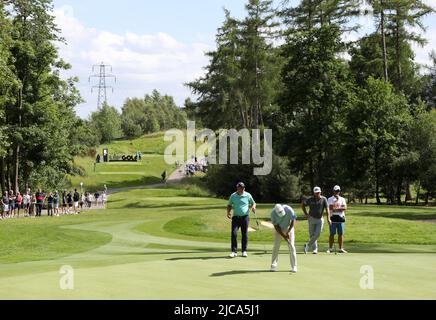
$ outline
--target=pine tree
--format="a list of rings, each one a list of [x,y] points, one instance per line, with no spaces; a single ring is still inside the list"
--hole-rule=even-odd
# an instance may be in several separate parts
[[[241,83],[245,98],[249,105],[249,109],[244,115],[245,123],[245,127],[252,128],[258,128],[264,125],[263,115],[268,111],[269,107],[273,102],[276,94],[277,84],[277,77],[279,70],[278,58],[272,44],[273,40],[278,36],[278,23],[274,21],[275,11],[272,7],[272,1],[250,0],[246,7],[248,14],[246,18],[241,24],[241,47],[242,51],[241,62]]]
[[[400,91],[404,89],[405,85],[404,80],[409,76],[406,72],[410,70],[403,70],[404,62],[406,60],[412,60],[414,56],[412,51],[409,49],[411,44],[416,43],[422,46],[426,44],[427,40],[418,33],[413,32],[411,28],[416,28],[425,31],[425,27],[423,23],[423,19],[425,16],[435,12],[432,8],[419,0],[390,0],[391,12],[387,14],[387,29],[392,39],[392,45],[394,49],[395,73],[391,76],[396,89]]]
[[[356,29],[356,26],[348,26],[348,22],[354,17],[360,14],[359,0],[353,0],[349,1],[345,0],[302,0],[298,6],[293,7],[289,7],[290,0],[288,0],[283,2],[283,7],[279,14],[284,18],[285,23],[289,25],[292,30],[301,31],[309,31],[315,28],[327,25],[333,25],[340,26],[343,31],[351,31]]]

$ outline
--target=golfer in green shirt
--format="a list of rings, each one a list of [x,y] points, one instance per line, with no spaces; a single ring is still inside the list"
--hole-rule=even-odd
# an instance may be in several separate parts
[[[254,212],[256,212],[256,204],[251,194],[245,191],[245,184],[241,182],[237,184],[237,192],[233,193],[230,198],[228,203],[227,210],[227,217],[232,220],[231,245],[231,252],[230,257],[233,258],[237,257],[237,235],[239,228],[241,228],[242,238],[242,256],[247,258],[248,232],[250,208]],[[233,209],[233,218],[231,213]]]

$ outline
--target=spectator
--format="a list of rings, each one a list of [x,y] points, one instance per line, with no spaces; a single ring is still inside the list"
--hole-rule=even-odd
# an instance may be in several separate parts
[[[106,192],[103,192],[102,199],[102,205],[104,209],[106,209],[107,197],[107,196]]]
[[[30,210],[31,198],[30,191],[26,191],[26,193],[23,197],[24,213],[25,217],[31,216],[30,215]]]
[[[36,215],[36,204],[37,206],[36,194],[33,194],[31,197],[31,201],[29,210],[29,214],[33,217],[37,216]]]
[[[73,199],[74,203],[74,214],[76,214],[80,213],[79,208],[80,195],[77,191],[77,189],[74,189]]]
[[[81,211],[83,210],[83,206],[86,200],[86,198],[84,194],[81,194],[81,198],[79,204],[80,205],[80,209]]]
[[[1,211],[2,209],[1,215],[1,219],[6,218],[8,214],[9,210],[9,196],[7,191],[5,191],[3,196],[1,200]]]
[[[65,189],[62,193],[62,213],[63,215],[67,213],[67,207],[68,203],[67,198],[67,192]]]
[[[39,191],[35,194],[36,198],[36,215],[37,217],[41,217],[43,208],[44,201],[46,196],[44,192],[40,189],[37,190]]]
[[[48,216],[49,216],[53,217],[54,201],[53,193],[49,193],[49,195],[47,199],[48,205],[47,210]]]
[[[10,190],[9,195],[9,218],[14,218],[16,210],[15,208],[16,202],[16,196],[14,194],[13,190]]]
[[[98,191],[94,194],[94,197],[95,201],[97,207],[98,205],[98,203],[100,195]]]
[[[22,208],[23,202],[23,197],[20,192],[17,192],[16,202],[17,214],[18,219],[20,214],[20,209]]]
[[[71,191],[67,193],[67,214],[69,214],[72,212],[70,211],[73,206],[73,197]]]
[[[88,192],[86,192],[85,196],[88,209],[89,208],[91,208],[92,202],[91,198],[91,194]]]
[[[54,211],[55,216],[59,217],[59,207],[60,197],[58,191],[55,191],[55,193],[53,197]]]

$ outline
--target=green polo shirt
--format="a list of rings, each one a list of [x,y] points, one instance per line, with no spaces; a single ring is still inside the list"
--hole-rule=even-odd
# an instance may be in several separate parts
[[[230,206],[232,206],[234,212],[234,216],[241,217],[243,217],[249,215],[251,206],[255,205],[255,200],[254,202],[253,198],[250,193],[246,192],[245,192],[241,195],[240,195],[236,192],[230,196],[230,198],[228,204]]]

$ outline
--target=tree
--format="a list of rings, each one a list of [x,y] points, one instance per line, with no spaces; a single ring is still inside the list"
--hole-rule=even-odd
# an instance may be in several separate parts
[[[373,14],[377,21],[377,29],[380,35],[380,39],[381,49],[383,60],[383,75],[385,82],[389,82],[388,59],[388,55],[386,39],[386,12],[389,8],[390,2],[392,0],[366,0],[372,6],[373,10]]]
[[[406,136],[408,130],[403,130],[410,125],[411,119],[406,98],[402,95],[396,94],[391,84],[387,83],[382,80],[370,77],[364,88],[360,88],[358,94],[358,102],[349,109],[346,115],[346,133],[344,137],[346,142],[342,153],[347,162],[347,176],[358,186],[361,182],[373,181],[378,205],[382,202],[380,194],[383,183],[387,184],[398,177],[393,174],[395,162],[407,152]]]
[[[9,2],[10,16],[12,28],[11,34],[12,42],[10,48],[13,65],[11,69],[19,83],[14,102],[9,104],[6,109],[7,121],[11,128],[8,134],[12,147],[12,153],[7,156],[12,159],[12,168],[8,167],[13,173],[13,188],[18,191],[20,174],[20,159],[26,158],[22,155],[33,155],[29,151],[35,148],[35,137],[54,136],[53,134],[48,134],[48,128],[59,119],[57,107],[63,105],[56,100],[56,93],[62,91],[62,81],[59,77],[59,70],[68,68],[68,65],[58,58],[55,42],[63,40],[58,36],[58,30],[54,22],[54,18],[51,14],[52,9],[51,0],[18,0]],[[24,170],[24,180],[28,180],[30,166],[25,164],[27,170]],[[60,122],[58,131],[54,128],[55,132],[62,133],[66,132]],[[46,156],[54,159],[59,159],[54,153]],[[36,144],[42,147],[43,141]],[[65,155],[60,152],[59,157]],[[40,160],[40,164],[45,162]]]
[[[284,133],[281,138],[281,154],[286,154],[290,157],[292,169],[314,188],[315,184],[323,186],[334,185],[334,178],[340,170],[340,164],[337,160],[341,144],[341,138],[343,131],[343,115],[354,99],[354,87],[346,63],[337,56],[345,48],[341,40],[341,32],[337,26],[326,26],[306,32],[302,32],[289,35],[283,50],[283,57],[289,57],[282,72],[282,79],[284,86],[283,94],[279,102],[281,109],[281,124],[285,126]]]
[[[224,127],[241,128],[258,128],[264,124],[264,116],[271,111],[280,86],[279,75],[281,62],[277,53],[273,46],[273,38],[277,35],[272,6],[272,1],[250,0],[246,6],[247,16],[242,22],[232,18],[229,11],[225,10],[226,20],[216,36],[217,50],[209,53],[210,63],[206,68],[206,75],[202,78],[187,84],[195,94],[199,95],[198,101],[190,105],[191,110],[197,110],[203,124],[209,128],[216,129]]]
[[[11,59],[10,48],[12,41],[10,34],[11,30],[11,21],[7,17],[7,13],[5,10],[4,4],[2,1],[0,4],[0,79],[0,185],[2,192],[6,190],[5,180],[6,176],[5,168],[6,166],[6,162],[5,158],[7,154],[6,150],[9,148],[8,129],[7,116],[6,109],[8,105],[14,103],[14,96],[18,89],[19,84],[11,69]]]
[[[428,204],[429,195],[436,193],[436,132],[436,110],[433,109],[429,112],[422,110],[414,119],[409,136],[410,145],[413,146],[412,153],[416,155],[416,160],[409,169],[414,175],[414,181],[417,181],[417,193],[416,204],[418,204],[421,189],[423,188],[427,190],[426,197],[426,204]]]
[[[90,117],[91,126],[92,126],[94,134],[99,137],[99,143],[108,143],[116,139],[121,137],[121,122],[120,115],[116,108],[108,105],[107,103],[104,103],[102,107],[97,111],[92,113]]]
[[[425,32],[425,27],[423,23],[423,18],[430,13],[434,13],[434,9],[424,3],[420,0],[390,0],[390,7],[393,9],[392,12],[387,14],[388,21],[387,25],[387,29],[392,38],[392,45],[394,49],[395,72],[392,73],[393,81],[397,90],[403,90],[408,87],[404,80],[408,78],[408,74],[404,72],[403,65],[409,66],[412,64],[404,64],[403,59],[413,59],[413,54],[409,44],[416,43],[422,46],[428,42],[419,34],[410,30],[419,29]]]
[[[290,0],[284,0],[280,14],[292,30],[297,31],[310,31],[314,28],[322,27],[328,25],[335,25],[343,29],[341,31],[351,31],[356,29],[356,26],[347,26],[351,19],[360,14],[359,5],[360,0],[354,0],[350,1],[344,0],[302,0],[296,7],[289,7]]]
[[[210,59],[209,65],[205,68],[206,72],[205,76],[187,84],[194,94],[198,95],[197,101],[191,104],[191,109],[198,111],[198,116],[206,127],[213,129],[218,129],[226,126],[237,128],[246,126],[246,122],[244,118],[245,111],[248,107],[245,99],[240,87],[240,59],[241,53],[239,37],[240,32],[239,27],[239,22],[233,18],[228,10],[224,10],[225,14],[225,20],[222,27],[218,29],[216,39],[217,49],[206,54]]]
[[[122,109],[121,124],[124,135],[131,138],[140,136],[144,134],[177,128],[181,129],[186,128],[186,123],[187,117],[185,111],[176,106],[173,98],[167,95],[162,95],[156,90],[154,90],[151,95],[146,95],[143,99],[133,98],[126,101]]]
[[[417,105],[419,99],[422,94],[425,83],[425,78],[420,73],[420,66],[414,62],[414,53],[410,44],[404,42],[402,52],[403,55],[400,61],[402,73],[401,88],[397,88],[397,77],[395,55],[394,41],[395,39],[391,37],[387,37],[387,55],[389,58],[387,63],[388,67],[387,71],[390,80],[394,85],[396,90],[405,94],[413,105]],[[351,56],[350,67],[355,77],[357,82],[360,86],[364,86],[367,78],[371,76],[378,79],[385,79],[384,70],[384,59],[381,46],[379,45],[380,41],[380,33],[372,33],[358,40],[355,45],[350,48],[349,52]]]
[[[433,52],[429,55],[432,61],[432,66],[428,67],[429,71],[430,71],[426,78],[427,81],[426,81],[423,92],[423,99],[426,103],[429,109],[435,109],[436,107],[436,51],[431,51]]]
[[[275,12],[272,7],[272,1],[250,0],[246,6],[247,16],[241,24],[241,29],[240,33],[241,39],[241,59],[240,82],[242,90],[244,94],[244,99],[249,107],[241,111],[244,122],[244,127],[249,128],[258,128],[265,125],[263,115],[269,113],[271,106],[277,95],[278,84],[277,81],[280,70],[280,62],[271,42],[278,36],[276,29],[278,25],[274,20]]]

